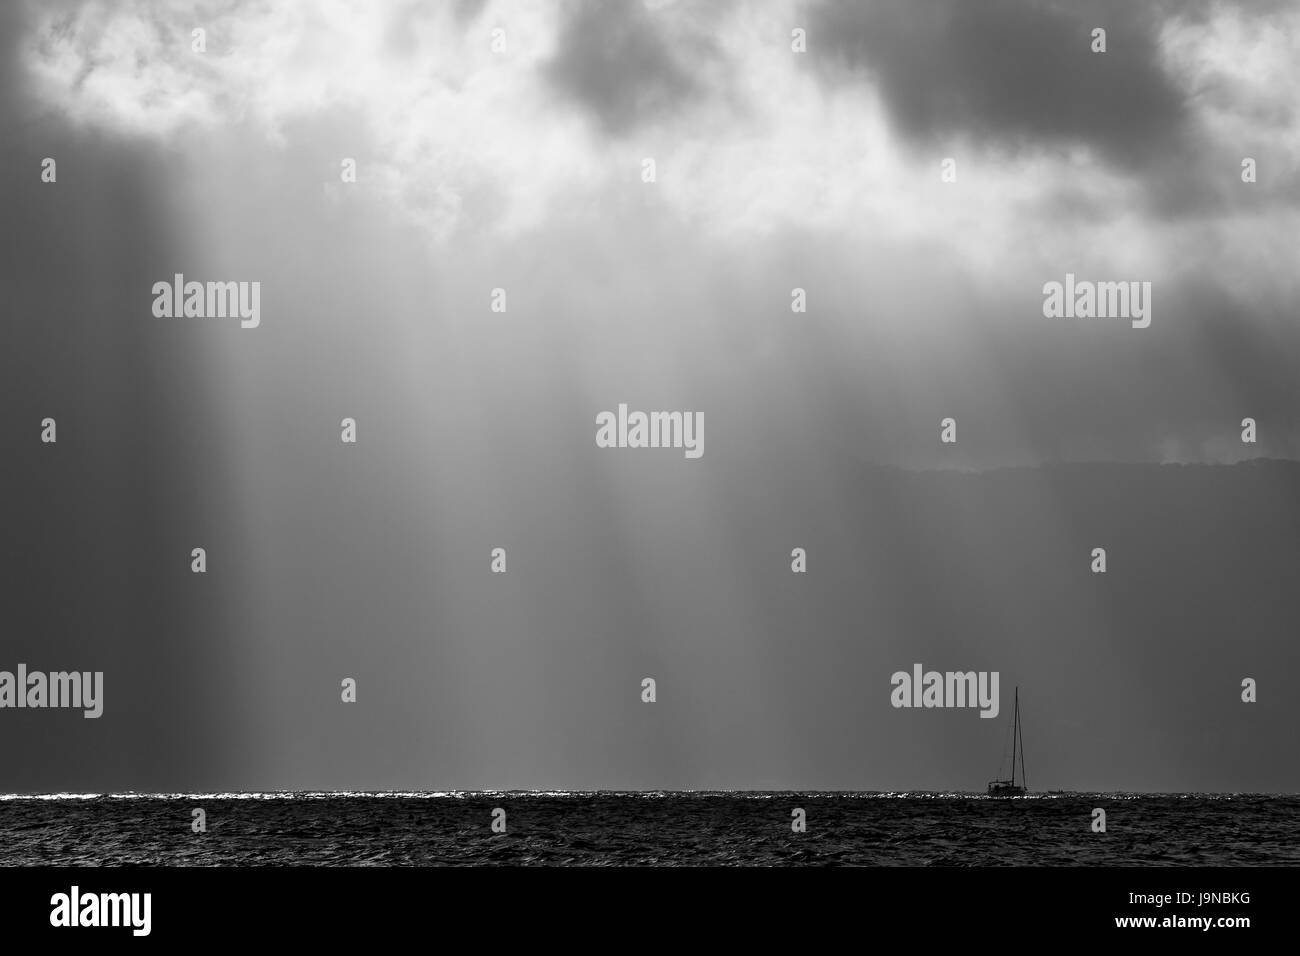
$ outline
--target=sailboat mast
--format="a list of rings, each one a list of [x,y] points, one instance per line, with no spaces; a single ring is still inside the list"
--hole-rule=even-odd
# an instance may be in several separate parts
[[[1015,786],[1015,771],[1019,723],[1018,696],[1018,685],[1015,692],[1015,703],[1013,723],[1013,745],[1011,769],[1011,785]]]
[[[1020,756],[1022,776],[1022,785],[1027,791],[1027,775],[1024,769],[1023,740],[1023,734],[1021,731],[1020,736]],[[1019,724],[1018,707],[1018,686],[1017,689],[1017,695],[1016,708],[1017,724]]]

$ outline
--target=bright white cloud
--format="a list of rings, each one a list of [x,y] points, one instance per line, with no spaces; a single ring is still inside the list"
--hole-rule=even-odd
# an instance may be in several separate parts
[[[184,4],[135,2],[40,8],[26,65],[36,95],[78,122],[176,142],[190,136],[200,157],[205,139],[237,123],[281,147],[301,120],[345,123],[364,116],[354,151],[365,177],[438,244],[466,230],[515,236],[580,219],[604,227],[610,217],[636,204],[641,158],[653,155],[659,170],[654,199],[700,237],[761,237],[792,227],[855,238],[925,244],[962,263],[974,274],[1000,275],[1011,261],[1039,271],[1086,248],[1095,260],[1138,263],[1147,273],[1187,267],[1187,256],[1223,256],[1253,245],[1263,218],[1270,238],[1296,224],[1290,210],[1190,229],[1188,223],[1162,224],[1141,210],[1142,182],[1077,148],[1007,153],[955,140],[931,156],[898,138],[871,86],[861,82],[830,89],[814,77],[815,41],[806,55],[790,52],[790,26],[801,21],[795,2],[704,11],[666,3],[646,5],[700,89],[678,113],[649,123],[623,139],[608,139],[544,80],[543,69],[558,48],[559,5],[493,2],[469,22],[458,22],[452,4],[382,8],[356,0],[235,5],[197,18]],[[1223,95],[1190,98],[1198,124],[1243,147],[1259,137],[1258,117],[1242,117],[1228,107],[1243,98],[1272,118],[1266,137],[1293,165],[1299,155],[1297,28],[1242,17],[1228,8],[1203,25],[1173,19],[1160,36],[1168,70],[1191,92],[1211,88]],[[958,159],[958,184],[940,184],[937,167],[944,154]],[[190,52],[190,29],[207,30],[208,53]],[[1102,212],[1085,218],[1059,212],[1070,201]],[[680,38],[692,31],[706,36],[713,56]],[[492,28],[506,30],[507,52],[491,51]]]

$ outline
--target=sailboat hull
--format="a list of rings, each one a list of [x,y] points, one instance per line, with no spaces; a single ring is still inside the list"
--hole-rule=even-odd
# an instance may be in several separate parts
[[[1006,783],[991,783],[988,787],[988,796],[993,797],[1011,797],[1024,795],[1027,791],[1024,787],[1017,785]]]

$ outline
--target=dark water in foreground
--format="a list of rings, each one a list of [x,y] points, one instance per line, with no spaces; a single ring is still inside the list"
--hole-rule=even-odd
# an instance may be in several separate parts
[[[574,793],[570,794],[452,793],[448,794],[308,794],[33,797],[0,798],[0,865],[224,865],[423,865],[454,864],[627,865],[1300,865],[1300,796],[1067,794],[1000,800],[955,794],[793,793]],[[507,833],[494,836],[489,825],[496,806],[506,810]],[[794,807],[806,810],[807,832],[798,835],[790,830]],[[1091,832],[1093,807],[1106,809],[1107,833]],[[207,831],[196,835],[191,828],[194,808],[205,810]]]

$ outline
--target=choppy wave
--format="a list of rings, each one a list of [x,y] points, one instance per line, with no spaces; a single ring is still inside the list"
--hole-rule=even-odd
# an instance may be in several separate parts
[[[1003,799],[954,792],[600,792],[552,791],[303,792],[271,791],[235,793],[144,793],[7,795],[0,803],[0,865],[942,865],[1299,865],[1300,797],[1241,794],[1050,793]],[[1093,808],[1107,809],[1107,832],[1091,832]],[[490,826],[497,807],[506,810],[507,831],[497,835]],[[807,832],[792,831],[792,811],[803,809]],[[202,809],[205,831],[194,833],[195,810]]]

